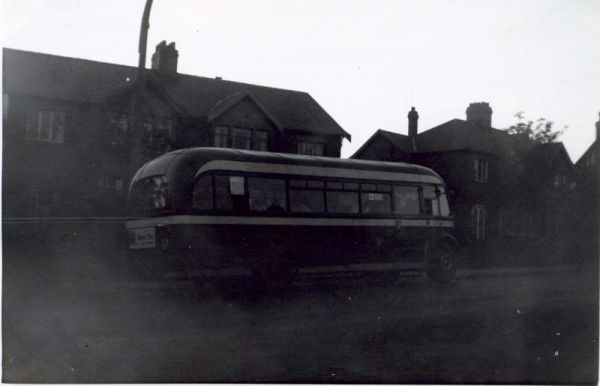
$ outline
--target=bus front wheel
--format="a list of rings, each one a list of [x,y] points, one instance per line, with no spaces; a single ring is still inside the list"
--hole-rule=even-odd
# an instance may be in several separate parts
[[[443,283],[447,282],[453,279],[456,273],[456,262],[457,248],[446,241],[439,241],[434,247],[432,251],[428,255],[426,263],[426,272],[428,277],[434,282]]]

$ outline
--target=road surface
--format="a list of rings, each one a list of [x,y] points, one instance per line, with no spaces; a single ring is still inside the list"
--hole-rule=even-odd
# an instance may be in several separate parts
[[[463,270],[457,280],[446,285],[435,285],[422,276],[404,276],[393,282],[369,279],[303,280],[282,294],[206,293],[199,296],[187,285],[165,291],[152,283],[130,281],[99,263],[93,269],[77,267],[77,262],[44,259],[42,250],[39,255],[25,256],[19,262],[4,266],[3,330],[3,381],[8,382],[94,382],[203,382],[440,383],[597,383],[598,367],[598,268],[585,266],[548,269]],[[79,259],[94,258],[83,254]]]

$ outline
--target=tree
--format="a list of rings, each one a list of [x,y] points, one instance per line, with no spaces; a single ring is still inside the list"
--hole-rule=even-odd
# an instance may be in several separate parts
[[[540,143],[548,143],[555,142],[559,136],[563,134],[563,130],[553,130],[554,122],[547,120],[544,118],[540,118],[536,121],[526,120],[524,112],[519,112],[514,115],[518,119],[517,123],[503,130],[510,135],[522,135],[535,142]]]

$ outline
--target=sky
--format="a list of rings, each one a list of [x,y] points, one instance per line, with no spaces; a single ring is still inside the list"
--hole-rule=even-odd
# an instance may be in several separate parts
[[[600,113],[600,0],[533,1],[379,0],[154,0],[150,21],[147,65],[156,45],[162,40],[175,41],[179,54],[178,72],[308,92],[353,137],[351,142],[344,140],[342,156],[349,157],[378,129],[407,134],[407,113],[414,105],[420,114],[419,131],[423,131],[455,118],[464,119],[467,106],[473,102],[489,102],[493,110],[492,125],[497,128],[505,128],[516,122],[515,113],[523,111],[528,119],[545,118],[554,121],[557,130],[569,126],[561,137],[574,163],[595,139],[595,125]],[[13,48],[136,66],[140,22],[145,0],[2,0],[3,46]]]

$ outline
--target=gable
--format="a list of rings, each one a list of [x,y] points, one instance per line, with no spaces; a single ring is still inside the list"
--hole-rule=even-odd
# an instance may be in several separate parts
[[[276,125],[263,109],[259,106],[249,97],[244,98],[214,117],[209,117],[209,123],[231,126],[235,126],[269,131],[277,129]]]

